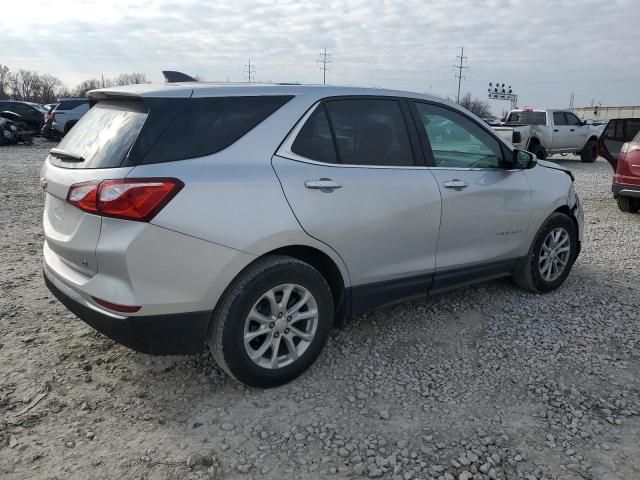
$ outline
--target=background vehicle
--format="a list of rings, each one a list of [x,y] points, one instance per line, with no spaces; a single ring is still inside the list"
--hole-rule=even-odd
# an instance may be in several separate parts
[[[53,134],[57,134],[61,137],[67,133],[90,108],[89,100],[81,98],[70,98],[68,99],[60,99],[59,103],[52,112],[52,130],[54,130]]]
[[[527,150],[529,145],[529,140],[531,135],[532,129],[530,125],[515,125],[513,124],[509,126],[499,125],[491,125],[491,128],[501,137],[512,144],[517,149]]]
[[[57,131],[53,129],[53,111],[58,104],[56,103],[54,104],[48,104],[44,106],[49,109],[44,115],[44,124],[41,130],[41,135],[45,138],[52,140],[58,140],[61,136]]]
[[[13,112],[21,116],[23,121],[28,124],[31,129],[39,131],[44,123],[44,114],[46,113],[46,109],[41,105],[35,103],[18,101],[12,101],[0,100],[0,111],[8,111]]]
[[[173,85],[116,87],[90,93],[97,102],[45,160],[40,177],[46,192],[44,215],[44,273],[49,289],[88,324],[132,348],[155,354],[200,352],[206,341],[216,361],[233,377],[252,386],[274,386],[292,379],[306,369],[320,353],[334,321],[412,297],[440,292],[485,279],[512,276],[520,286],[540,293],[552,290],[563,284],[580,249],[583,213],[568,170],[515,149],[498,137],[484,122],[458,106],[429,96],[374,89],[288,85],[222,85],[182,83]]]
[[[33,135],[37,134],[37,131],[32,131],[29,125],[25,123],[23,118],[19,114],[8,111],[2,111],[0,114],[0,145],[23,143],[26,144],[33,144]]]
[[[620,119],[610,120],[599,140],[599,152],[612,166],[615,172],[612,187],[613,194],[621,211],[628,212],[637,212],[640,208],[640,118]]]
[[[535,154],[539,159],[544,159],[549,155],[561,153],[570,153],[579,154],[582,161],[590,163],[595,161],[597,157],[597,139],[603,128],[593,126],[580,120],[577,116],[566,110],[543,110],[523,109],[521,110],[511,110],[506,119],[506,127],[513,126],[521,135],[521,140],[528,150]],[[522,129],[523,124],[530,128]]]

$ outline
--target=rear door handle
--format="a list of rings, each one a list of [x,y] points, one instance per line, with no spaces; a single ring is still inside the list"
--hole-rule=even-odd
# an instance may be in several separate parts
[[[559,129],[555,129],[552,131],[556,132],[559,132]]]
[[[468,183],[462,180],[456,179],[452,179],[454,180],[447,181],[443,183],[444,188],[461,189],[468,187]]]
[[[576,130],[574,129],[570,129],[571,132],[574,132]]]
[[[322,178],[318,180],[309,181],[305,181],[305,187],[309,189],[330,190],[341,188],[342,186],[340,183],[328,178]]]

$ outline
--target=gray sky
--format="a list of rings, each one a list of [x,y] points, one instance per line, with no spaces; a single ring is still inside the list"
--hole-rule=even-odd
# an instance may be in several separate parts
[[[280,0],[212,2],[199,0],[105,0],[10,2],[3,6],[0,21],[0,62],[15,70],[22,68],[52,73],[71,86],[88,77],[113,77],[124,72],[142,72],[155,82],[162,82],[161,69],[173,69],[199,75],[208,80],[244,81],[243,69],[250,56],[255,65],[257,81],[320,83],[323,75],[316,62],[324,45],[332,55],[327,83],[386,87],[455,97],[457,85],[452,67],[462,45],[468,60],[462,89],[485,99],[489,81],[509,82],[520,96],[520,106],[566,107],[573,91],[576,106],[590,105],[592,99],[605,105],[640,105],[640,2],[633,0],[466,0],[400,0],[298,1]],[[504,102],[490,101],[495,113],[507,106]]]

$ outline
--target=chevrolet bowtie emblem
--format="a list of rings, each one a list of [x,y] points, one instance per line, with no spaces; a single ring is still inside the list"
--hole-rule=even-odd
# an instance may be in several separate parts
[[[42,190],[46,190],[47,186],[47,182],[44,178],[40,178],[39,183],[39,185]]]

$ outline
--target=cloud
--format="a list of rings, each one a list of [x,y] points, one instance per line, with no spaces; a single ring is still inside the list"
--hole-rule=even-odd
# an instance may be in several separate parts
[[[576,96],[576,103],[587,104],[593,99],[610,104],[640,104],[640,93],[636,87],[640,73],[636,51],[640,41],[640,29],[631,27],[638,8],[633,0],[602,1],[540,0],[533,2],[524,0],[462,1],[451,0],[409,1],[373,0],[329,1],[259,1],[237,0],[233,2],[169,1],[113,1],[109,2],[86,1],[66,2],[62,9],[59,2],[43,1],[31,10],[14,3],[5,6],[0,24],[4,40],[2,61],[13,69],[24,68],[50,72],[70,84],[102,74],[113,77],[122,72],[140,71],[161,82],[161,69],[176,69],[214,80],[244,80],[243,68],[250,57],[258,80],[320,82],[323,75],[316,62],[320,51],[325,45],[333,56],[327,80],[333,83],[389,87],[454,96],[457,87],[452,66],[462,45],[469,62],[463,89],[484,98],[489,80],[511,83],[524,103],[544,107],[565,106],[572,91]],[[496,102],[493,109],[498,111],[504,106]]]

